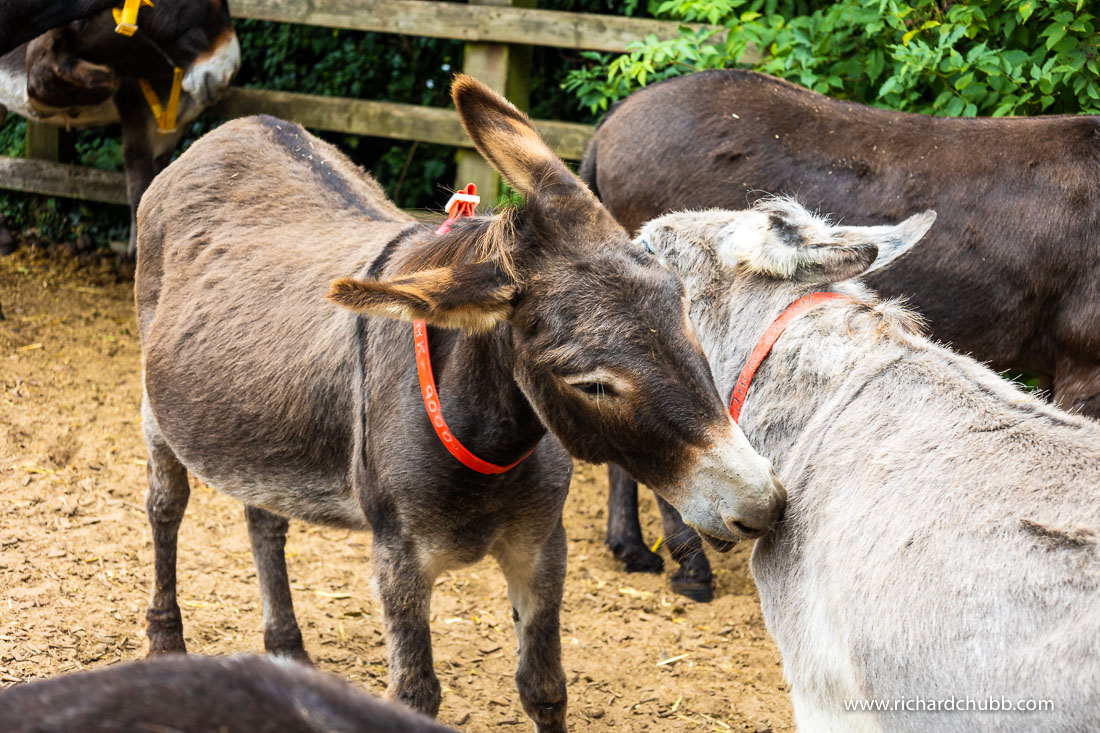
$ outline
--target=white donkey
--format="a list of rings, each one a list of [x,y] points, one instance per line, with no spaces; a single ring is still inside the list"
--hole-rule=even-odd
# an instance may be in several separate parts
[[[832,291],[847,297],[820,301],[789,323],[743,394],[740,424],[753,446],[773,462],[790,495],[785,516],[774,531],[757,542],[751,562],[767,624],[782,654],[801,731],[1056,731],[1071,733],[1100,730],[1100,425],[1027,395],[982,365],[920,336],[915,317],[895,303],[881,301],[852,278],[881,268],[914,245],[933,223],[934,213],[919,214],[894,227],[836,227],[788,200],[773,200],[746,211],[709,211],[666,215],[645,225],[638,240],[681,275],[692,303],[690,315],[722,394],[729,396],[761,334],[793,303],[813,292]]]

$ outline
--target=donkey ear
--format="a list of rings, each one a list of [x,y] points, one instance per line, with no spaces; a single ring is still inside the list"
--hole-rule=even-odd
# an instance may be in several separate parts
[[[914,215],[894,226],[846,227],[839,228],[848,236],[865,239],[874,242],[878,248],[878,255],[872,264],[862,274],[874,272],[887,266],[914,247],[929,230],[937,216],[934,210],[927,211]]]
[[[799,207],[796,212],[803,218],[795,219],[776,213],[744,217],[744,221],[737,221],[724,232],[728,247],[733,246],[736,252],[735,261],[750,271],[769,277],[805,283],[821,284],[841,281],[860,275],[875,259],[879,251],[873,242],[861,241],[840,241],[833,236],[827,225]],[[779,202],[774,206],[782,205],[793,210],[793,206],[785,202]],[[741,240],[739,246],[734,244],[737,239]]]
[[[528,118],[503,97],[484,84],[466,75],[457,74],[452,86],[452,96],[463,126],[479,152],[492,164],[517,191],[527,197],[551,186],[564,184],[588,190],[543,141]]]
[[[511,315],[516,284],[492,261],[422,271],[384,281],[357,280],[348,277],[333,282],[327,296],[329,300],[343,307],[366,314],[385,316],[406,320],[424,320],[433,326],[461,329],[474,332],[486,331]]]

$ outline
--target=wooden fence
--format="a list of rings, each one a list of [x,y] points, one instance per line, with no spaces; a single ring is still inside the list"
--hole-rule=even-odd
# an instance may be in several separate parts
[[[527,105],[531,45],[622,53],[628,43],[651,35],[670,39],[679,33],[680,24],[666,21],[537,9],[534,0],[468,0],[468,4],[430,0],[230,0],[233,17],[336,28],[465,40],[463,71],[483,81],[524,109]],[[473,180],[481,191],[498,191],[499,178],[473,150],[454,110],[367,100],[235,87],[208,113],[225,119],[263,112],[319,130],[450,145],[460,149],[456,186]],[[28,125],[27,158],[0,158],[0,187],[32,193],[125,204],[125,184],[120,173],[100,171],[58,162],[58,130],[33,123]],[[592,126],[551,120],[535,120],[537,129],[562,158],[580,160]]]

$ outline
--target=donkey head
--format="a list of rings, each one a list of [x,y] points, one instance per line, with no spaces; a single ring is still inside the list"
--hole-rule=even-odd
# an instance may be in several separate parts
[[[728,415],[712,383],[709,367],[689,324],[683,289],[677,277],[653,257],[638,250],[586,187],[546,146],[525,116],[492,90],[468,77],[459,76],[452,91],[460,117],[478,149],[526,199],[523,205],[494,217],[460,220],[452,231],[399,254],[392,279],[370,282],[346,280],[336,283],[330,297],[338,303],[364,312],[426,321],[433,325],[476,331],[501,330],[510,346],[512,376],[536,414],[574,456],[590,462],[616,462],[678,507],[686,521],[720,544],[765,531],[776,518],[786,498],[767,461],[754,452]]]
[[[810,212],[792,198],[760,199],[751,209],[735,211],[717,210],[672,213],[652,220],[643,227],[637,239],[644,250],[655,253],[685,280],[694,284],[692,298],[716,287],[723,291],[751,280],[760,292],[779,289],[792,293],[865,275],[885,267],[913,247],[929,229],[937,217],[934,211],[924,211],[894,226],[838,226]]]
[[[109,66],[93,63],[77,57],[67,48],[67,34],[65,28],[55,28],[31,41],[28,45],[26,54],[27,92],[32,104],[41,111],[46,112],[56,109],[98,105],[107,101],[118,91],[119,78]]]
[[[637,240],[643,250],[652,252],[680,275],[692,303],[691,319],[699,328],[707,353],[732,356],[738,370],[767,325],[802,295],[885,267],[913,247],[926,233],[936,218],[934,210],[917,214],[894,226],[833,226],[827,219],[813,215],[792,199],[762,199],[749,210],[734,211],[716,210],[667,214],[644,225]],[[873,296],[855,282],[842,286],[865,302]],[[737,375],[721,375],[731,380]]]

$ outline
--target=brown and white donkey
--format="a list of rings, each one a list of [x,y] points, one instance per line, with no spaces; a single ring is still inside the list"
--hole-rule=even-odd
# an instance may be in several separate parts
[[[132,219],[129,254],[134,256],[137,204],[153,177],[168,162],[184,132],[184,126],[225,93],[240,64],[240,49],[224,0],[158,0],[153,7],[140,7],[136,32],[129,36],[114,32],[118,21],[109,9],[52,29],[0,57],[0,121],[8,109],[36,122],[69,127],[81,127],[121,123],[123,160]],[[19,3],[0,4],[0,13],[21,18]],[[161,109],[173,112],[156,117],[151,107],[152,94]],[[40,9],[42,18],[56,17],[48,12],[54,5],[48,2]],[[169,104],[176,84],[178,110]]]
[[[558,628],[567,547],[561,516],[574,458],[620,463],[672,502],[692,526],[719,545],[766,532],[785,504],[785,491],[729,418],[688,320],[683,288],[675,275],[637,248],[590,192],[543,143],[527,118],[500,96],[471,78],[459,76],[452,91],[460,119],[479,150],[526,200],[495,216],[459,220],[448,234],[437,234],[391,204],[378,184],[330,146],[293,124],[263,116],[231,122],[199,140],[153,182],[140,206],[136,296],[144,362],[144,428],[150,455],[148,509],[155,546],[157,580],[147,619],[151,654],[185,650],[175,582],[176,535],[188,500],[187,471],[244,502],[263,597],[265,646],[272,653],[306,659],[292,607],[283,550],[288,518],[373,532],[373,576],[385,616],[392,694],[420,712],[436,714],[442,693],[432,666],[428,601],[439,572],[493,555],[506,575],[519,640],[518,685],[523,707],[543,732],[565,730],[566,693]],[[443,412],[452,432],[473,454],[502,467],[527,455],[511,470],[485,475],[462,465],[441,445],[426,411],[415,364],[412,319],[424,319]]]

